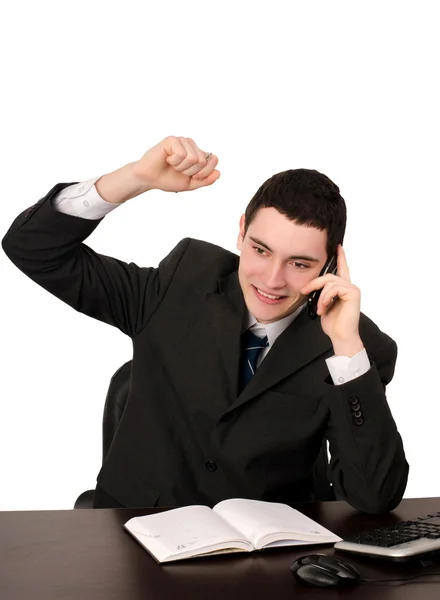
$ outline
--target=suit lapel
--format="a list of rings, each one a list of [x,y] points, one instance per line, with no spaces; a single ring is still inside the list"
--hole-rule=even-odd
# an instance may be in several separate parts
[[[331,349],[330,339],[323,333],[319,319],[309,320],[306,308],[277,339],[275,343],[249,383],[237,398],[240,358],[240,336],[244,320],[245,304],[236,271],[219,282],[218,292],[207,294],[207,312],[214,336],[214,342],[219,349],[228,379],[228,393],[231,399],[230,410],[240,406],[295,372],[316,358]]]
[[[307,312],[305,308],[285,331],[279,336],[253,377],[231,407],[233,409],[267,390],[283,379],[297,371],[319,356],[327,352],[331,347],[330,339],[323,333],[319,319],[311,321],[308,317]]]
[[[245,305],[236,271],[219,282],[218,292],[207,294],[207,311],[214,335],[214,340],[220,352],[227,376],[229,385],[228,390],[231,402],[235,400],[237,395],[238,380],[240,357],[240,339],[244,316]]]

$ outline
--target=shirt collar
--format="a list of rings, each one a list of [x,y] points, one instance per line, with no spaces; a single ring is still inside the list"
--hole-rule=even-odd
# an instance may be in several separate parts
[[[304,302],[296,311],[277,321],[267,324],[259,323],[253,315],[246,309],[243,332],[250,328],[253,333],[259,337],[263,337],[267,335],[270,348],[273,345],[278,337],[294,320],[299,314],[305,306]]]

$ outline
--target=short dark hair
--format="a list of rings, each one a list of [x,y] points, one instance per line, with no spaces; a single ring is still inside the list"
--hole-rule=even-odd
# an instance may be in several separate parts
[[[259,209],[273,207],[289,219],[300,225],[310,226],[327,232],[327,255],[330,256],[335,253],[337,245],[343,241],[346,225],[346,204],[340,193],[338,186],[325,175],[315,170],[301,169],[288,170],[274,175],[263,183],[249,203],[245,212],[245,232],[255,217]]]

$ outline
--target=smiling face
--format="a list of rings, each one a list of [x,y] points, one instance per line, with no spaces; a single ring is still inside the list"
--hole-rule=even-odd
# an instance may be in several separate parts
[[[316,228],[298,224],[284,216],[274,208],[260,208],[244,234],[244,214],[240,220],[240,230],[236,247],[241,251],[238,275],[247,308],[260,323],[272,323],[294,312],[307,299],[300,292],[306,283],[318,276],[327,258],[326,246],[327,240],[327,233]]]

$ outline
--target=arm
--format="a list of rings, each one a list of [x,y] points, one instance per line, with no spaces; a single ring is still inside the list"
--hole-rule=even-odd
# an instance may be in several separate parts
[[[406,486],[409,466],[406,461],[401,438],[398,432],[386,400],[385,390],[393,375],[397,356],[397,345],[364,316],[361,320],[360,309],[360,290],[351,283],[348,267],[343,249],[339,245],[337,275],[327,275],[314,279],[303,288],[302,293],[308,294],[315,289],[323,289],[317,305],[323,331],[330,337],[337,360],[344,356],[348,362],[366,349],[372,364],[368,370],[362,367],[354,378],[340,385],[333,385],[329,377],[326,396],[331,411],[326,436],[330,444],[331,461],[330,465],[331,477],[337,498],[345,500],[358,509],[370,513],[381,513],[395,508],[402,498]]]
[[[82,242],[94,231],[102,219],[86,219],[59,212],[53,208],[52,201],[68,184],[58,184],[45,197],[17,217],[2,241],[4,251],[19,269],[41,286],[80,312],[115,326],[132,337],[145,325],[166,290],[183,250],[179,245],[157,269],[139,267],[133,263],[128,264],[113,258],[98,254]],[[120,204],[146,191],[157,189],[168,191],[189,191],[214,183],[220,174],[215,169],[217,158],[211,155],[207,161],[204,154],[192,140],[184,138],[167,138],[146,152],[142,158],[100,178],[96,183],[97,190],[106,202]]]
[[[391,510],[397,506],[402,499],[406,486],[409,468],[406,460],[402,442],[387,402],[385,392],[386,385],[391,381],[394,371],[397,353],[397,347],[393,340],[381,333],[374,324],[365,319],[361,327],[361,334],[373,362],[369,372],[343,385],[335,386],[329,382],[327,397],[330,409],[330,417],[326,435],[330,445],[331,460],[330,465],[331,478],[337,499],[345,500],[357,509],[369,513],[379,513]]]

